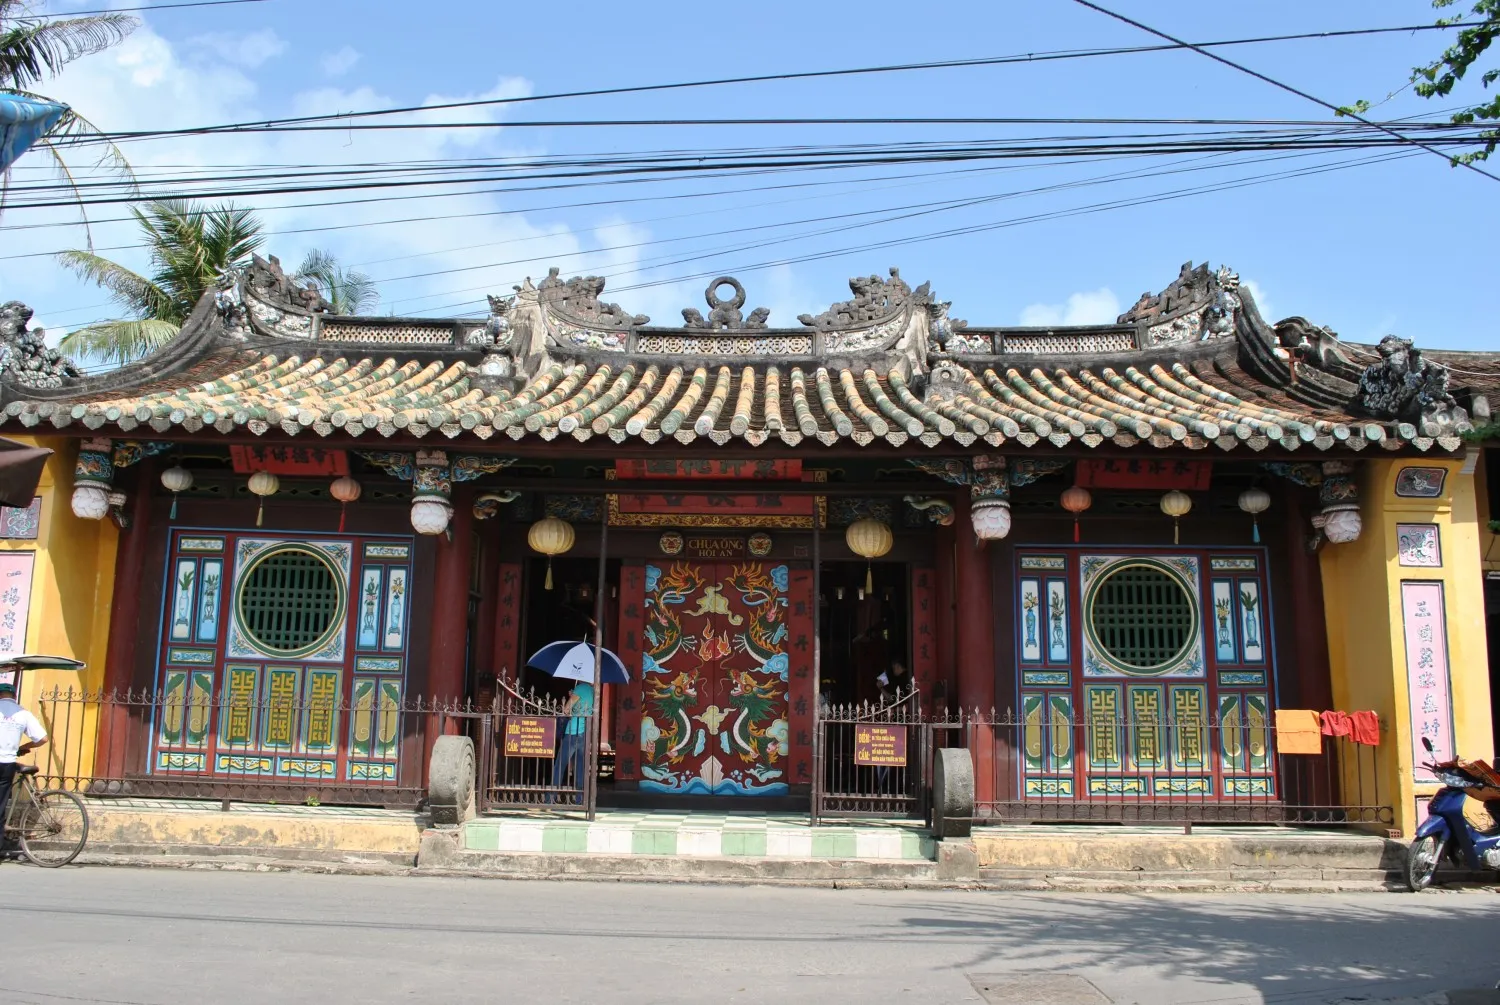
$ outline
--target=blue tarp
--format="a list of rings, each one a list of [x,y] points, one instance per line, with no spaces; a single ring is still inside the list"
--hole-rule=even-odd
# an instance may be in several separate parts
[[[14,161],[54,127],[68,109],[65,105],[11,92],[0,91],[0,171],[7,170]]]

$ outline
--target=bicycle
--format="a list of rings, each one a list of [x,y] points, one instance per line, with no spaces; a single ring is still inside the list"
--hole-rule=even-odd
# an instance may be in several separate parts
[[[89,816],[85,805],[79,795],[61,790],[38,790],[35,779],[39,769],[34,765],[21,765],[12,784],[11,797],[0,834],[16,836],[21,853],[36,866],[57,869],[70,863],[83,851],[89,833]]]

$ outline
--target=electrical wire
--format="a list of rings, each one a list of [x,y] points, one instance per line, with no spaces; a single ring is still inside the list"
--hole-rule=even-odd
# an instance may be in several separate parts
[[[1130,25],[1155,36],[1186,47],[1206,57],[1336,113],[1340,111],[1339,107],[1318,97],[1214,53],[1210,52],[1202,45],[1184,42],[1167,33],[1163,32],[1088,0],[1074,0],[1080,5]],[[1352,111],[1344,111],[1344,116],[1375,128],[1405,142],[1442,157],[1453,164],[1453,159],[1447,154],[1425,143],[1405,136],[1389,128],[1371,121]],[[1460,163],[1456,165],[1467,168],[1494,181],[1500,182],[1500,175],[1494,174],[1471,163]]]
[[[1281,41],[1351,37],[1400,32],[1443,30],[1473,26],[1466,22],[1452,25],[1428,24],[1304,33],[1191,43],[1175,40],[1163,45],[1067,50],[962,59],[707,79],[703,80],[607,88],[452,102],[290,118],[251,121],[156,132],[153,136],[197,135],[287,125],[345,121],[355,118],[431,112],[464,108],[493,107],[552,100],[624,95],[750,83],[774,82],[940,69],[963,68],[1163,51],[1190,48],[1200,51],[1207,48]]]

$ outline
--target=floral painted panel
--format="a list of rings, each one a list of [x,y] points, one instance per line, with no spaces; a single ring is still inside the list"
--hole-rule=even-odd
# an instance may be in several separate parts
[[[223,560],[204,560],[201,567],[201,580],[196,633],[198,642],[211,642],[217,640],[223,585]]]
[[[398,650],[404,647],[407,622],[406,616],[408,597],[408,570],[403,567],[393,567],[388,569],[387,590],[383,645],[386,650]]]
[[[1221,663],[1238,663],[1237,628],[1237,620],[1232,581],[1215,579],[1212,585],[1213,609],[1211,613],[1214,636],[1216,658]]]
[[[1239,583],[1239,602],[1240,618],[1243,629],[1243,659],[1245,663],[1264,663],[1264,636],[1260,584],[1258,580],[1243,579]]]
[[[361,587],[357,599],[357,615],[358,619],[357,640],[357,647],[361,649],[376,649],[380,648],[383,574],[382,566],[364,568]]]
[[[1048,653],[1049,663],[1067,663],[1069,654],[1069,633],[1067,593],[1066,581],[1062,579],[1049,579],[1047,583],[1048,597]]]
[[[173,583],[173,600],[170,630],[170,638],[175,641],[189,641],[193,639],[194,611],[194,599],[197,587],[198,565],[196,560],[182,559],[177,562]]]
[[[1020,590],[1021,624],[1021,659],[1026,662],[1042,662],[1042,647],[1040,639],[1041,621],[1043,615],[1039,580],[1030,578],[1021,579]]]
[[[1439,528],[1432,524],[1397,524],[1397,536],[1399,565],[1407,567],[1437,568],[1442,566],[1441,550]]]

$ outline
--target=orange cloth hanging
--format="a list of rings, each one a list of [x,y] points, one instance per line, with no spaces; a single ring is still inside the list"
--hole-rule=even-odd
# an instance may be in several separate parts
[[[1318,712],[1311,710],[1279,709],[1275,711],[1276,747],[1281,754],[1322,754],[1322,739]]]
[[[1320,714],[1323,735],[1338,737],[1347,737],[1351,735],[1352,727],[1351,717],[1346,713],[1339,711],[1325,711]]]
[[[1352,727],[1352,739],[1357,743],[1374,746],[1378,746],[1380,741],[1380,729],[1377,713],[1373,711],[1357,711],[1350,716]]]

